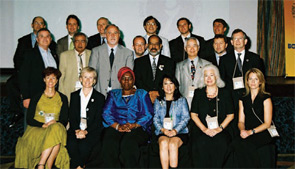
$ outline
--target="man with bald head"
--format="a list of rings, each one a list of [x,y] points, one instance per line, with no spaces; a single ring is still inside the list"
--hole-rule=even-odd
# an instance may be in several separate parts
[[[133,56],[132,51],[119,44],[120,32],[119,28],[116,25],[112,24],[107,26],[105,30],[107,42],[97,47],[93,48],[90,57],[89,66],[95,68],[98,74],[98,78],[96,86],[95,85],[96,90],[100,92],[106,96],[109,90],[121,88],[118,79],[117,81],[117,76],[119,69],[126,66],[132,69],[134,60]]]
[[[86,48],[90,50],[91,50],[95,47],[99,46],[105,43],[106,43],[106,35],[105,30],[106,26],[110,25],[110,21],[107,19],[109,18],[101,17],[97,20],[97,27],[98,33],[89,37],[88,39],[88,43]],[[123,40],[120,37],[119,42],[119,44],[124,46]]]

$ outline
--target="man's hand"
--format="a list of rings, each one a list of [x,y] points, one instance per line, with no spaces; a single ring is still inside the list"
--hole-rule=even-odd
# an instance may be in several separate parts
[[[30,99],[26,99],[24,100],[23,101],[23,105],[27,110],[28,108],[30,103]]]
[[[152,102],[153,103],[154,103],[156,99],[159,95],[158,91],[150,91],[149,94],[150,98]]]

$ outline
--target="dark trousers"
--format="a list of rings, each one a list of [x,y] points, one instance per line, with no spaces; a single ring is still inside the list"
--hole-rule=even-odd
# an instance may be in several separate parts
[[[110,127],[105,130],[105,132],[103,138],[103,146],[102,150],[103,160],[103,167],[106,168],[139,168],[140,150],[140,146],[146,144],[148,140],[149,136],[145,131],[143,131],[142,127],[135,129],[134,129],[130,132],[119,132],[111,127]]]
[[[18,114],[22,114],[23,113],[23,109],[22,102],[20,95],[21,95],[20,92],[19,84],[18,80],[17,75],[14,74],[7,80],[6,85],[7,90],[9,101],[10,99],[10,105],[9,109],[10,113]]]

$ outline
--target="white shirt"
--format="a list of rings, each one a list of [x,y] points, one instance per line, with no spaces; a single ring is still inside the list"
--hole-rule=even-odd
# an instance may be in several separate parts
[[[80,92],[81,106],[80,113],[81,111],[81,118],[87,118],[87,113],[88,109],[87,106],[92,94],[93,90],[93,87],[87,96],[85,96],[83,92],[83,87]]]
[[[157,55],[154,57],[151,55],[149,55],[151,66],[152,66],[154,59],[152,58],[155,58],[155,62],[157,66],[159,64],[157,64],[159,59],[159,55]]]
[[[240,57],[242,62],[242,66],[243,65],[245,54],[245,50],[244,50],[240,52],[236,52],[238,51],[234,50],[236,61],[238,58],[238,53],[241,53]]]
[[[183,42],[185,43],[186,40],[184,39],[187,38],[191,37],[191,33],[189,33],[188,36],[184,37],[185,36],[181,35]]]
[[[111,49],[113,49],[114,56],[115,56],[117,49],[118,45],[117,45],[112,48],[110,47],[107,43],[108,50],[108,54],[110,57],[111,51]]]

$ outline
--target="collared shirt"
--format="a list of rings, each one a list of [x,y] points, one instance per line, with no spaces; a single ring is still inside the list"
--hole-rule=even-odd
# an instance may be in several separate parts
[[[35,35],[33,31],[31,34],[32,47],[34,48],[36,43],[36,33]]]
[[[75,54],[77,61],[78,76],[78,78],[82,69],[80,66],[80,57],[78,56],[79,54],[75,49]],[[83,68],[86,67],[86,58],[85,49],[81,54],[83,55],[81,56],[82,60]]]
[[[47,51],[42,48],[43,47],[38,46],[39,48],[39,50],[41,54],[42,58],[44,62],[45,68],[50,67],[58,68],[57,67],[57,66],[56,62],[51,53],[51,49],[50,51],[49,47]]]
[[[113,49],[114,57],[115,55],[117,50],[118,44],[112,48],[107,44],[108,50],[108,55],[109,57],[111,53],[111,49]]]
[[[217,63],[217,65],[219,65],[220,57],[224,56],[225,54],[226,56],[226,50],[223,54],[223,55],[220,56],[220,55],[215,52],[216,59]]]
[[[243,65],[245,54],[245,50],[244,50],[240,52],[236,52],[238,51],[234,50],[236,61],[238,58],[238,53],[241,53],[240,57],[242,62],[242,66]]]
[[[156,58],[155,61],[156,65],[158,65],[159,55],[157,55],[153,57],[153,56],[149,54],[149,57],[151,65],[153,64],[153,60],[155,60],[152,58]]]
[[[83,87],[80,91],[81,104],[81,108],[80,110],[81,114],[81,118],[87,118],[87,113],[88,109],[87,106],[92,94],[93,90],[93,87],[87,96],[85,96],[83,92]]]
[[[68,50],[70,50],[70,45],[73,40],[72,41],[73,36],[68,35]],[[74,43],[74,42],[73,41],[73,43]]]
[[[185,43],[186,40],[184,39],[187,38],[191,37],[191,33],[189,33],[188,36],[184,37],[182,34],[181,37],[184,43]]]
[[[101,44],[102,44],[104,43],[102,42],[107,43],[107,41],[106,37],[102,37],[101,35]]]

